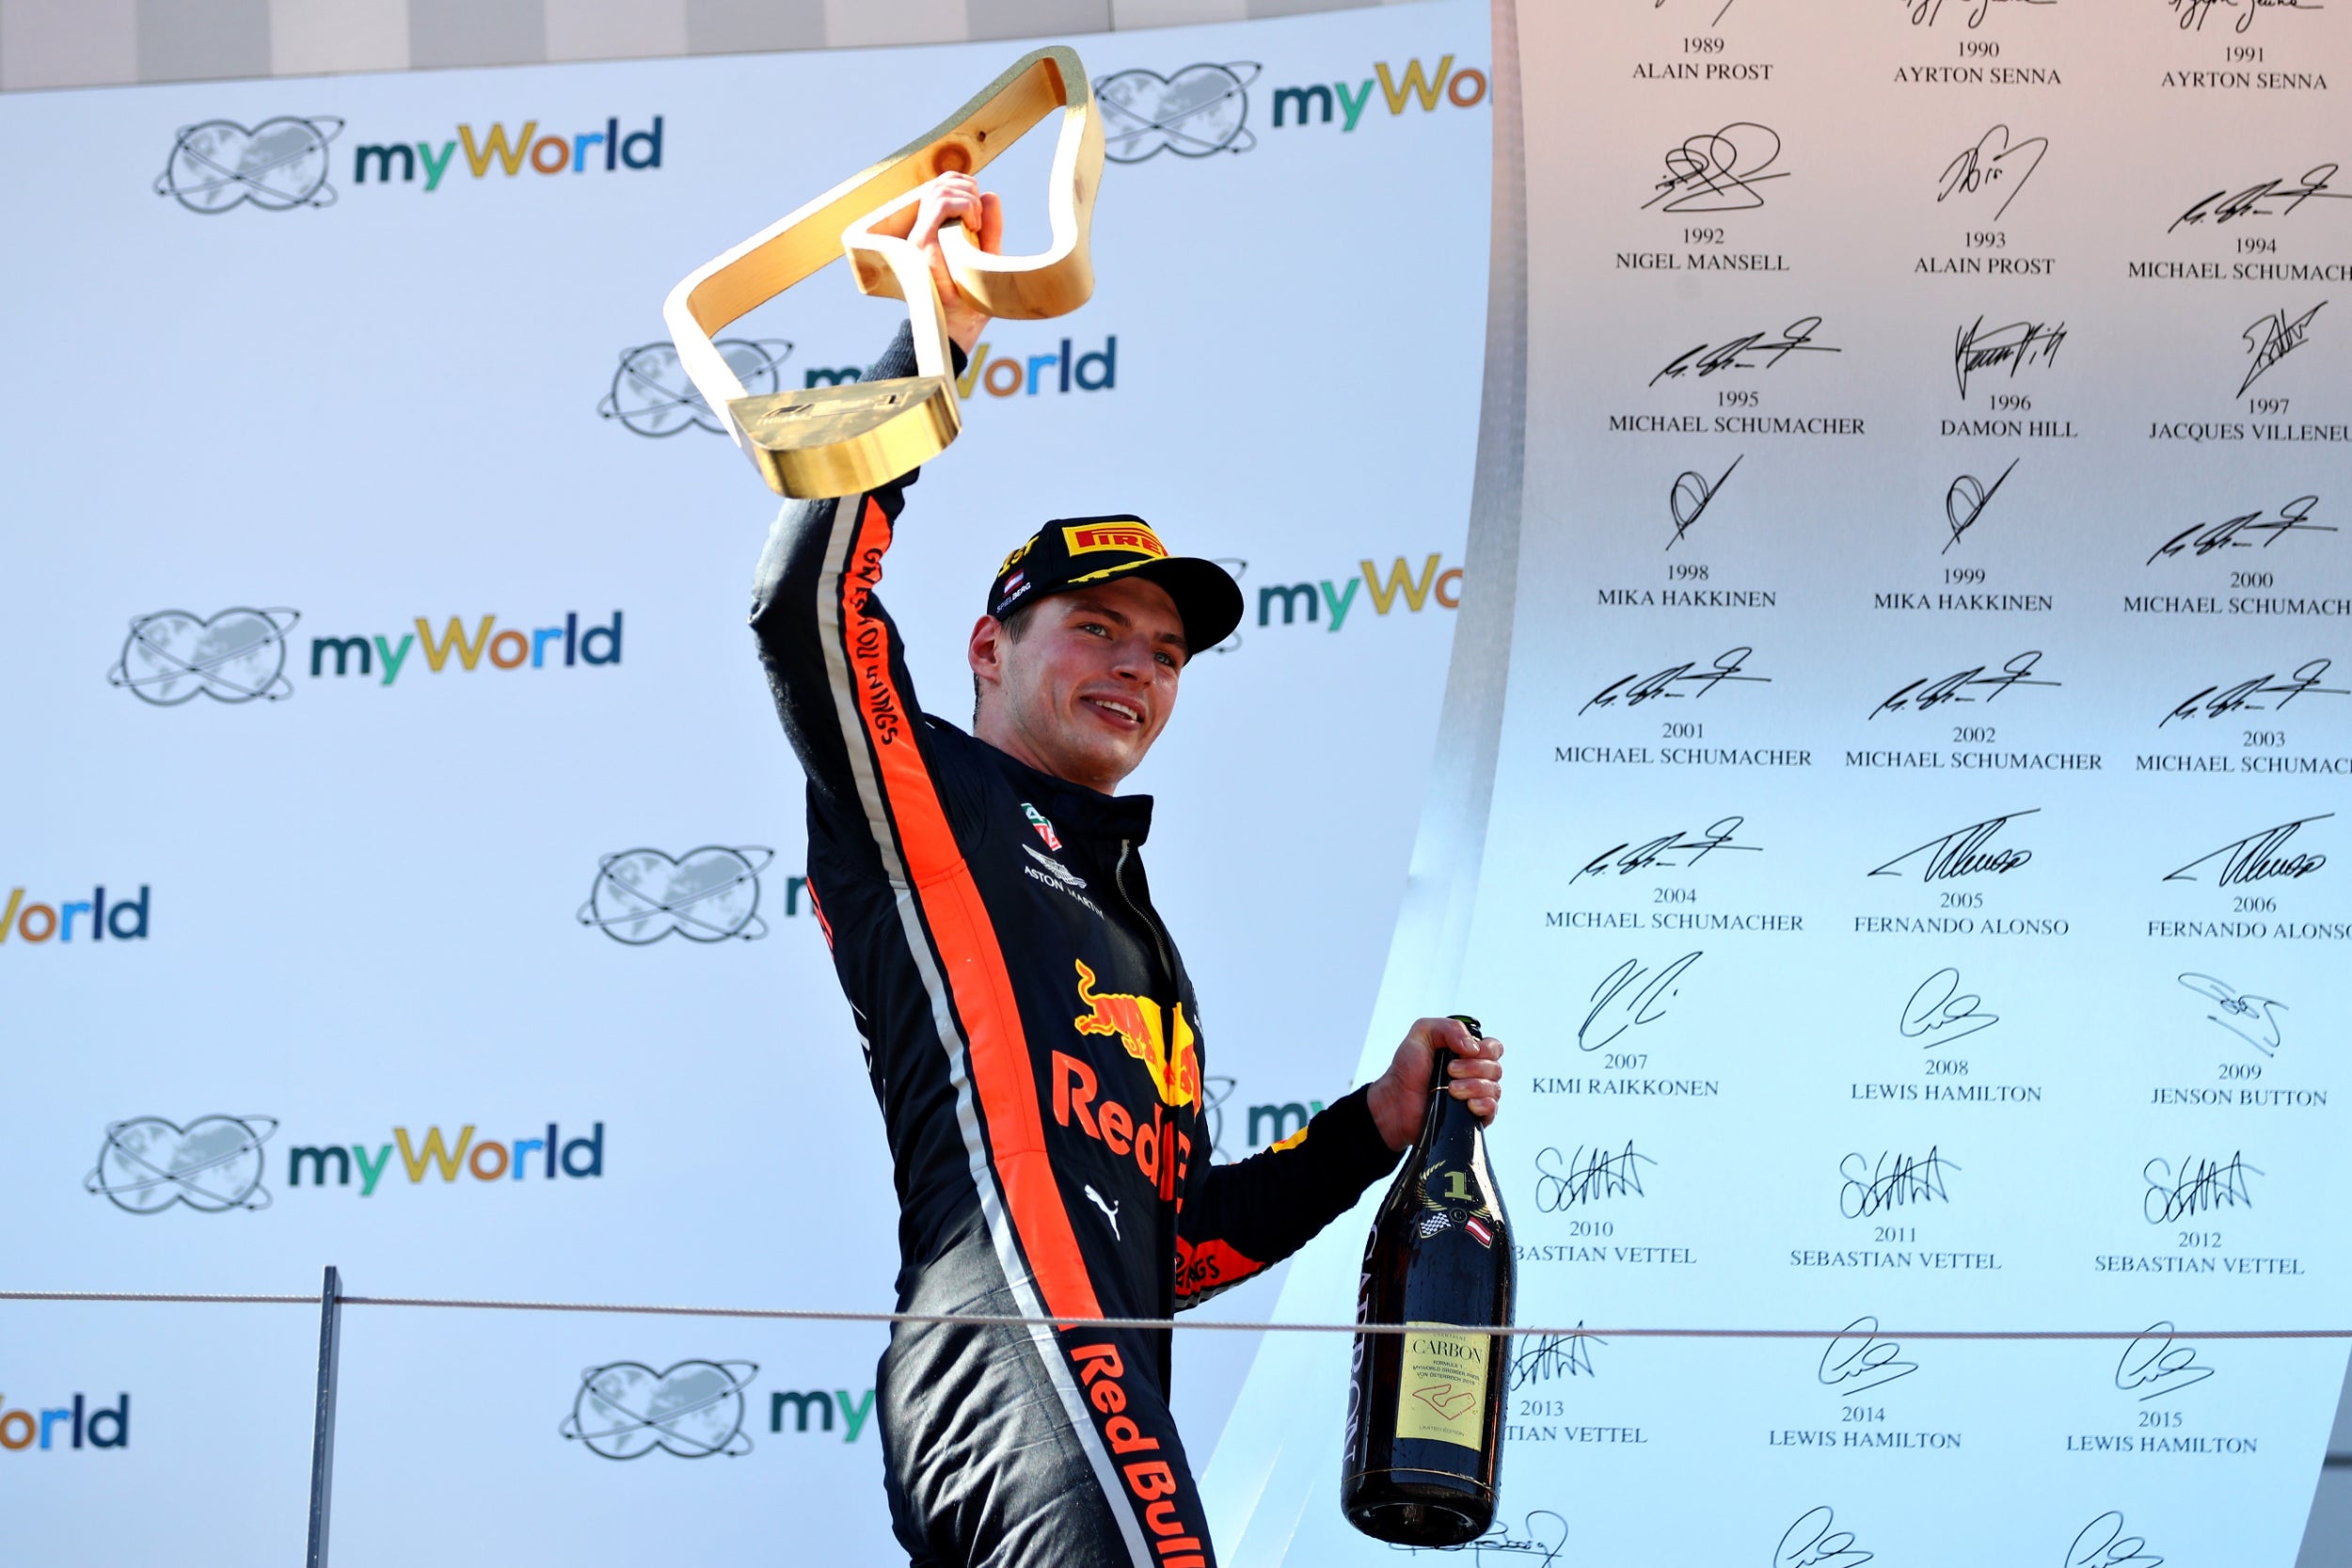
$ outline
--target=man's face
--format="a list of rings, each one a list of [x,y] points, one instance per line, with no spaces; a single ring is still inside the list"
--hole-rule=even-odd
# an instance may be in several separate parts
[[[1165,589],[1138,578],[1126,576],[1039,600],[1020,639],[1013,639],[994,618],[982,617],[973,635],[968,656],[983,694],[976,728],[980,737],[1048,774],[1108,794],[1141,762],[1171,714],[1187,650],[1180,613]]]

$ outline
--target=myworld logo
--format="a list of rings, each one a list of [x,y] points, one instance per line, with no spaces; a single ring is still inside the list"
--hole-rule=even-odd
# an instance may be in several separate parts
[[[479,1183],[599,1178],[603,1177],[605,1124],[597,1120],[587,1136],[562,1140],[558,1122],[547,1123],[544,1137],[514,1137],[505,1142],[475,1139],[475,1124],[463,1124],[452,1144],[437,1124],[427,1128],[421,1140],[413,1141],[408,1127],[394,1127],[394,1142],[378,1145],[372,1157],[365,1144],[289,1147],[287,1187],[299,1188],[307,1172],[313,1187],[326,1186],[330,1168],[337,1186],[349,1188],[355,1164],[361,1180],[360,1197],[371,1197],[387,1173],[396,1146],[402,1172],[411,1185],[422,1186],[434,1176],[444,1184],[456,1184],[462,1171]]]
[[[1116,389],[1118,367],[1118,338],[1109,334],[1098,348],[1082,349],[1065,337],[1049,352],[1002,354],[988,340],[977,342],[956,384],[960,399],[969,401],[981,391],[995,399],[1100,392]],[[861,366],[811,367],[803,372],[804,388],[854,383],[863,377]]]
[[[396,645],[385,635],[312,638],[310,644],[310,673],[321,677],[331,656],[335,677],[380,675],[380,685],[391,686],[413,651],[421,652],[427,671],[439,674],[454,660],[459,671],[474,672],[485,658],[496,670],[614,665],[622,661],[623,612],[615,609],[607,624],[582,626],[579,611],[566,612],[562,625],[523,629],[516,626],[498,629],[496,614],[482,614],[469,638],[463,620],[452,615],[437,637],[426,617],[414,617],[414,633],[402,633]]]
[[[1055,350],[1041,354],[1017,354],[992,358],[993,346],[984,341],[977,344],[963,373],[957,378],[958,396],[969,401],[978,389],[994,398],[1108,391],[1116,388],[1118,339],[1107,335],[1100,349],[1073,354],[1073,339],[1062,338]]]
[[[503,121],[494,122],[478,137],[471,123],[459,124],[457,136],[435,145],[429,141],[358,144],[354,149],[353,183],[362,186],[373,173],[376,184],[391,183],[396,168],[400,182],[413,184],[421,166],[424,192],[435,192],[452,169],[452,161],[462,146],[465,170],[476,181],[489,177],[494,169],[504,178],[518,178],[526,163],[538,175],[554,176],[658,169],[662,163],[663,118],[655,114],[648,128],[623,132],[618,118],[608,118],[600,130],[540,136],[538,119],[525,120],[511,137]]]
[[[1455,68],[1452,53],[1439,57],[1433,71],[1417,56],[1409,60],[1401,74],[1393,74],[1388,61],[1375,62],[1374,74],[1352,87],[1347,81],[1276,88],[1271,101],[1272,126],[1279,131],[1288,123],[1295,129],[1312,123],[1330,125],[1337,106],[1343,134],[1356,131],[1377,85],[1383,103],[1391,117],[1401,117],[1416,103],[1422,113],[1435,113],[1441,100],[1458,109],[1473,108],[1486,98],[1489,81],[1484,72],[1472,67]]]
[[[350,184],[364,185],[371,170],[379,185],[389,184],[396,166],[403,183],[414,183],[419,165],[423,165],[426,190],[437,190],[458,146],[466,147],[466,171],[475,179],[486,179],[492,168],[514,180],[527,161],[535,174],[616,174],[623,169],[658,169],[660,165],[660,115],[654,115],[654,127],[621,134],[621,119],[606,119],[600,132],[571,132],[568,136],[540,136],[537,119],[526,119],[510,139],[503,119],[496,119],[477,142],[470,124],[462,124],[436,153],[430,141],[419,141],[412,151],[405,141],[358,143],[350,152]]]
[[[1099,78],[1095,92],[1103,113],[1106,159],[1119,163],[1142,163],[1164,151],[1197,160],[1220,152],[1248,152],[1258,142],[1248,126],[1248,91],[1261,68],[1253,62],[1195,63],[1167,76],[1148,69],[1131,69]],[[1486,100],[1489,84],[1486,72],[1473,67],[1456,68],[1451,52],[1438,57],[1433,70],[1415,55],[1397,72],[1388,61],[1376,61],[1366,78],[1278,87],[1271,97],[1271,123],[1274,130],[1338,122],[1343,133],[1355,132],[1377,91],[1391,117],[1403,117],[1413,104],[1429,114],[1444,103],[1470,110]]]
[[[135,616],[108,681],[151,705],[175,706],[202,696],[226,704],[281,701],[294,694],[286,637],[301,617],[295,610],[234,607],[207,617],[179,609]],[[624,614],[614,609],[607,621],[584,620],[579,611],[565,611],[560,626],[501,627],[497,614],[481,614],[469,628],[464,617],[451,615],[437,633],[428,616],[414,616],[412,633],[313,637],[309,643],[310,676],[372,679],[382,687],[393,685],[405,670],[475,672],[485,662],[497,671],[609,666],[622,662]],[[421,654],[420,666],[409,665],[411,654]]]
[[[559,1425],[560,1435],[603,1459],[632,1460],[659,1450],[681,1458],[742,1457],[755,1446],[743,1430],[753,1408],[746,1398],[759,1369],[755,1362],[689,1359],[658,1370],[644,1362],[625,1359],[582,1370],[570,1412]],[[848,1389],[776,1390],[769,1398],[768,1431],[784,1434],[788,1408],[796,1433],[834,1433],[837,1409],[842,1442],[856,1443],[872,1412],[876,1391],[868,1386],[855,1399]]]
[[[136,898],[116,897],[110,904],[103,884],[95,886],[90,900],[27,901],[24,886],[10,888],[0,911],[0,946],[7,946],[14,936],[19,945],[40,945],[55,939],[64,943],[75,941],[77,921],[85,942],[146,940],[149,936],[150,887],[141,883]]]
[[[76,1392],[71,1404],[39,1410],[7,1407],[5,1394],[0,1394],[0,1450],[77,1450],[85,1449],[119,1449],[128,1446],[131,1399],[127,1392],[120,1393],[113,1405],[94,1405],[88,1396]]]
[[[1282,625],[1323,622],[1329,632],[1342,631],[1354,607],[1359,589],[1365,589],[1376,615],[1386,617],[1401,603],[1407,613],[1421,613],[1431,602],[1447,610],[1458,609],[1462,568],[1442,568],[1440,553],[1428,554],[1416,573],[1406,557],[1396,557],[1384,577],[1371,559],[1360,561],[1359,574],[1338,580],[1305,581],[1288,585],[1268,585],[1258,589],[1257,626],[1268,627],[1279,606]]]
[[[219,214],[249,203],[265,211],[327,207],[338,199],[330,175],[330,144],[346,124],[334,117],[278,116],[250,127],[222,119],[179,128],[164,170],[153,182],[154,191],[199,214]],[[416,183],[421,171],[423,192],[433,192],[460,166],[474,180],[519,177],[525,166],[543,176],[643,171],[661,167],[664,119],[655,114],[647,127],[624,131],[617,116],[605,119],[602,129],[542,135],[538,119],[523,120],[512,135],[501,119],[478,135],[473,123],[461,123],[454,138],[362,143],[353,149],[353,184]]]
[[[128,1212],[154,1215],[183,1204],[203,1213],[270,1209],[274,1200],[264,1182],[268,1162],[264,1147],[280,1127],[277,1117],[209,1114],[183,1126],[158,1117],[139,1117],[109,1124],[95,1166],[84,1179],[84,1190]],[[544,1136],[478,1139],[474,1123],[462,1124],[453,1140],[438,1124],[427,1126],[420,1139],[405,1126],[395,1126],[391,1142],[294,1145],[286,1149],[287,1188],[351,1187],[357,1174],[360,1197],[371,1197],[387,1176],[398,1173],[412,1186],[458,1185],[462,1175],[480,1184],[599,1179],[604,1175],[605,1124],[596,1120],[588,1134],[565,1139],[559,1122],[546,1123]]]

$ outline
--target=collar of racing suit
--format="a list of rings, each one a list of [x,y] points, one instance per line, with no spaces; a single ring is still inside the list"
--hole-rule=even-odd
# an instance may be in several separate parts
[[[1154,800],[1150,795],[1108,796],[1034,768],[974,736],[970,738],[985,750],[1021,793],[1049,817],[1058,833],[1114,843],[1121,840],[1139,847],[1149,834]],[[961,733],[959,727],[934,716],[926,716],[929,723]]]

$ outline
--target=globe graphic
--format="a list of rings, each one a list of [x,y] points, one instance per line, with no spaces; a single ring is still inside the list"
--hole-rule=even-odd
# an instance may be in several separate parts
[[[578,917],[625,943],[646,944],[676,932],[697,942],[717,942],[738,937],[749,940],[765,934],[765,923],[757,917],[758,874],[772,857],[772,851],[755,847],[705,846],[675,859],[660,849],[641,847],[604,858],[589,901]]]
[[[159,1117],[138,1117],[110,1126],[96,1166],[84,1185],[133,1213],[156,1213],[182,1202],[206,1212],[267,1206],[268,1196],[261,1188],[264,1168],[263,1144],[277,1125],[271,1118],[210,1116],[197,1118],[184,1128]]]
[[[745,1412],[744,1389],[757,1369],[753,1363],[691,1360],[659,1372],[641,1363],[622,1362],[590,1370],[583,1376],[571,1416],[562,1424],[562,1433],[605,1458],[635,1459],[659,1448],[683,1458],[750,1452],[750,1444],[740,1431]]]
[[[329,170],[328,140],[341,129],[341,121],[278,117],[250,129],[230,121],[213,119],[181,132],[158,188],[195,211],[220,214],[248,200],[267,210],[284,210],[305,204],[323,205],[333,198],[326,186]]]
[[[662,436],[708,420],[707,405],[686,377],[674,346],[659,342],[633,350],[624,357],[608,398],[607,417],[617,417],[639,434]]]
[[[235,608],[207,619],[183,610],[167,610],[135,619],[112,680],[146,701],[160,705],[176,705],[202,693],[223,702],[241,703],[260,698],[279,699],[292,693],[283,676],[284,633],[296,619],[293,611]]]
[[[687,375],[675,347],[666,341],[631,349],[622,355],[611,388],[597,406],[601,417],[617,420],[638,435],[660,437],[691,427],[723,435],[723,427]],[[750,396],[774,392],[780,388],[780,367],[793,346],[785,341],[718,340],[714,346]]]
[[[1119,72],[1097,83],[1097,97],[1104,115],[1105,154],[1113,162],[1138,163],[1165,149],[1187,157],[1200,157],[1223,150],[1245,151],[1255,143],[1246,129],[1248,110],[1247,87],[1260,68],[1252,62],[1230,64],[1200,63],[1186,67],[1169,78],[1141,68]]]

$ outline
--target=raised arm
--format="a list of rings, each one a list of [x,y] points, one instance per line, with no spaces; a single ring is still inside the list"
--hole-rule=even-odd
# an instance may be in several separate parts
[[[919,746],[918,715],[898,632],[876,594],[885,555],[914,474],[861,496],[787,503],[776,518],[755,575],[751,620],[778,711],[821,810],[860,810],[855,759],[896,745]],[[940,254],[936,236],[944,223],[960,220],[975,230],[981,248],[993,253],[1001,241],[1001,208],[994,194],[981,194],[967,175],[946,175],[926,185],[922,200],[900,216],[899,227],[931,257],[961,372],[961,359],[988,321],[957,289]],[[902,326],[865,379],[907,377],[916,373],[911,330]]]
[[[856,800],[852,758],[864,750],[856,732],[870,728],[878,745],[913,744],[918,714],[896,628],[876,594],[886,552],[913,474],[864,495],[785,503],[771,529],[755,574],[751,622],[779,715],[818,801],[831,809]],[[914,374],[912,335],[903,325],[867,374],[867,379]]]

